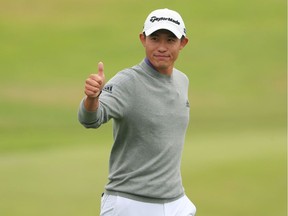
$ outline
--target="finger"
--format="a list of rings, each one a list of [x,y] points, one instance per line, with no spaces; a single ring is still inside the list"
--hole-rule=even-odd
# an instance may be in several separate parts
[[[91,85],[96,86],[100,85],[101,86],[103,82],[103,77],[102,77],[97,74],[91,74],[87,80],[86,78],[86,84],[90,84]]]
[[[101,62],[99,62],[98,65],[98,75],[102,77],[104,77],[104,64]]]
[[[94,85],[86,84],[85,87],[85,89],[96,92],[100,90],[99,89],[102,87],[99,85]]]
[[[99,88],[91,86],[85,86],[85,90],[84,91],[86,95],[91,97],[95,97],[99,94],[100,90]]]

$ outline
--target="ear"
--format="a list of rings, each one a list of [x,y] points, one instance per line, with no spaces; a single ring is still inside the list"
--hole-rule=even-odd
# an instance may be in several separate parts
[[[142,33],[140,33],[139,36],[139,38],[141,42],[144,47],[146,46],[146,36]]]
[[[186,37],[182,39],[181,38],[180,45],[180,50],[184,48],[187,44],[189,41],[190,40]]]

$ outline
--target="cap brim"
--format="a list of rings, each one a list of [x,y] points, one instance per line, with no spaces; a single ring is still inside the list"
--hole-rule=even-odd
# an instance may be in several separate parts
[[[154,32],[161,29],[165,29],[170,31],[179,39],[181,39],[183,35],[174,25],[165,24],[161,23],[162,24],[156,25],[146,30],[144,30],[144,31],[146,35],[147,36],[151,35]]]

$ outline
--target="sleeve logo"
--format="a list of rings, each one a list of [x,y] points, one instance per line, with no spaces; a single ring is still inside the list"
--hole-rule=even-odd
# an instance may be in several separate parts
[[[105,85],[103,89],[103,91],[105,91],[111,93],[112,93],[113,85]]]

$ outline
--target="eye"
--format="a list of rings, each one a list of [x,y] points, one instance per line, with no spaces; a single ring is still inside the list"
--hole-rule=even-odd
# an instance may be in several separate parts
[[[152,36],[149,38],[153,41],[157,41],[158,39],[158,37],[156,36]]]
[[[173,43],[176,41],[176,38],[173,37],[169,37],[167,40],[168,42]]]

